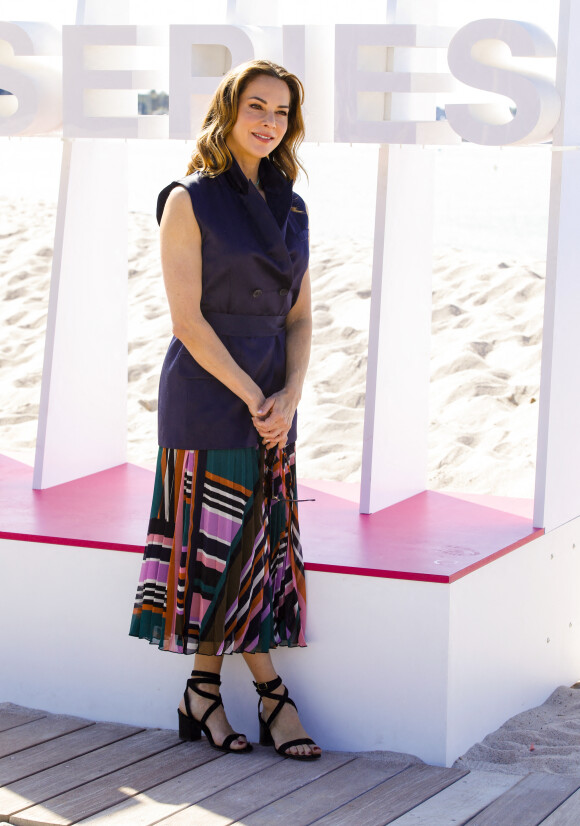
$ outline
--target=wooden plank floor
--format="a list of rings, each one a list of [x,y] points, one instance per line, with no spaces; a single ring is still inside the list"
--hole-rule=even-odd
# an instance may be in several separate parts
[[[196,743],[181,743],[175,732],[93,721],[22,708],[9,703],[0,703],[0,822],[23,826],[68,826],[72,824],[102,824],[108,826],[275,826],[306,826],[313,823],[322,826],[466,826],[578,826],[580,822],[580,778],[549,774],[511,775],[435,767],[394,755],[368,755],[328,752],[318,761],[303,763],[283,759],[272,750],[257,746],[250,755],[228,755],[212,750],[204,739]]]

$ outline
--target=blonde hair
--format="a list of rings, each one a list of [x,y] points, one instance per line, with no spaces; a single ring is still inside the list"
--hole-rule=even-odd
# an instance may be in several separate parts
[[[296,180],[299,169],[304,169],[297,155],[297,150],[304,137],[304,125],[301,108],[304,100],[304,91],[301,81],[293,74],[269,60],[257,59],[241,64],[224,76],[213,97],[196,142],[196,146],[187,170],[188,175],[200,170],[212,178],[229,169],[232,163],[232,155],[226,143],[226,138],[236,123],[240,97],[250,81],[260,75],[266,75],[280,79],[287,85],[290,91],[290,103],[287,130],[282,140],[269,156],[271,162],[291,183]]]

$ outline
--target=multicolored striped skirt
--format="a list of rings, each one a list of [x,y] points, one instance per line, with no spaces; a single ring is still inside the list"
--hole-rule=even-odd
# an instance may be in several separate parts
[[[259,448],[220,450],[197,450],[159,449],[150,524],[129,635],[149,640],[163,650],[187,654],[218,655],[237,652],[266,652],[277,645],[304,646],[305,588],[296,499],[295,451],[293,443],[282,450]]]

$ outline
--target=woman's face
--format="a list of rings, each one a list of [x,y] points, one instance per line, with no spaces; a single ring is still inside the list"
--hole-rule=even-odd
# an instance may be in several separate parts
[[[284,81],[268,75],[257,75],[246,87],[240,97],[237,119],[232,130],[226,138],[227,145],[244,171],[244,167],[254,169],[257,162],[273,151],[280,143],[287,129],[290,103],[290,89]]]

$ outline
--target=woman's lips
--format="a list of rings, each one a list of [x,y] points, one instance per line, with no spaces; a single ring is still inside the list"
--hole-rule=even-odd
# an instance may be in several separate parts
[[[253,136],[258,140],[263,143],[267,143],[273,140],[273,136],[264,135],[260,133],[252,133]]]

